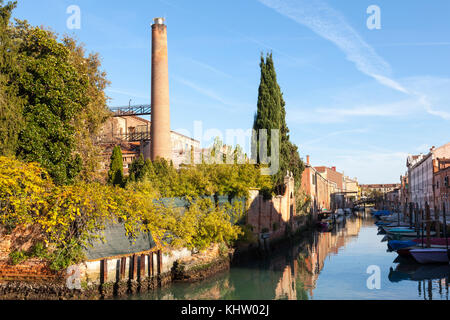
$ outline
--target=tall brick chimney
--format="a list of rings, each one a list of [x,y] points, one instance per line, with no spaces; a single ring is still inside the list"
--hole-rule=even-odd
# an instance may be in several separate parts
[[[308,155],[306,156],[307,164],[308,165],[310,165],[310,156]]]
[[[164,158],[170,161],[172,158],[172,145],[171,140],[170,117],[169,85],[168,68],[167,32],[167,28],[163,18],[155,18],[152,27],[152,62],[151,105],[152,109],[151,120],[151,159]]]

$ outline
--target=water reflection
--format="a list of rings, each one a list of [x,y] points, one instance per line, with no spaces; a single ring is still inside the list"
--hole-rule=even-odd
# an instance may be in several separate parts
[[[399,259],[399,263],[395,269],[391,268],[389,275],[389,279],[391,282],[410,281],[418,282],[418,295],[426,300],[433,300],[433,292],[437,291],[441,300],[443,299],[448,300],[449,294],[449,285],[450,265],[443,264],[429,265],[424,265],[418,264],[413,261],[406,259]]]
[[[264,300],[281,299],[296,300],[319,299],[448,299],[450,266],[446,265],[426,266],[403,260],[394,261],[396,254],[388,253],[386,243],[381,242],[382,236],[377,236],[377,229],[371,219],[359,218],[349,218],[337,226],[332,232],[314,232],[297,244],[277,248],[268,259],[247,262],[233,268],[229,271],[199,283],[188,284],[181,283],[150,293],[129,297],[133,299],[165,299],[200,300],[204,299],[245,300],[259,299]],[[366,285],[366,268],[375,262],[383,271],[383,289],[376,292],[369,290]]]

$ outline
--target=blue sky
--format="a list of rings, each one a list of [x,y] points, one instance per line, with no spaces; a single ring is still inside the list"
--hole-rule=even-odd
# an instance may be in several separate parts
[[[111,84],[107,91],[111,106],[138,104],[150,104],[151,21],[155,17],[164,16],[168,26],[172,129],[194,134],[194,121],[202,121],[203,145],[208,145],[207,129],[215,129],[225,134],[227,129],[251,129],[256,108],[259,79],[259,61],[261,52],[272,51],[280,85],[286,102],[287,122],[291,132],[291,140],[298,145],[303,159],[309,153],[313,165],[335,166],[347,175],[358,178],[361,183],[395,183],[405,171],[407,154],[426,153],[431,146],[438,146],[449,142],[450,106],[450,0],[369,0],[229,0],[225,1],[211,0],[137,0],[133,1],[79,0],[20,0],[14,17],[27,20],[34,25],[45,25],[60,34],[67,33],[76,37],[91,51],[99,53]],[[381,8],[381,30],[369,30],[366,24],[368,7],[375,4]],[[81,30],[68,30],[66,8],[77,4],[81,10]]]

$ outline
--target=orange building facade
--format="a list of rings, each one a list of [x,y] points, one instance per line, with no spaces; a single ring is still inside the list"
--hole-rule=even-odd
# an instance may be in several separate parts
[[[307,196],[311,197],[311,209],[313,213],[316,213],[323,210],[331,210],[331,195],[335,192],[338,187],[337,181],[332,181],[325,176],[327,169],[331,169],[324,167],[313,167],[310,163],[310,158],[311,157],[307,156],[307,162],[303,173],[302,178],[301,190],[305,192]],[[327,176],[330,176],[336,179],[334,180],[340,180],[335,178],[339,176],[340,175],[334,175],[335,171]],[[341,176],[340,185],[342,189],[342,173]],[[321,168],[322,172],[319,170]]]

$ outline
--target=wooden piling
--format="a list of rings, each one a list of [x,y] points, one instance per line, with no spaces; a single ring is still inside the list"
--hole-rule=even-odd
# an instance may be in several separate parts
[[[158,275],[161,275],[162,273],[162,255],[161,250],[158,250],[157,255],[157,263]]]
[[[124,280],[125,279],[126,267],[126,263],[127,259],[128,258],[125,257],[121,258],[120,263],[120,280]]]
[[[145,257],[146,257],[143,253],[140,257],[140,274],[139,276],[142,281],[145,277]]]
[[[107,260],[108,259],[104,259],[100,261],[100,269],[101,267],[100,273],[101,283],[103,284],[107,282],[108,277]]]
[[[138,264],[137,257],[138,259],[137,255],[133,255],[132,258],[132,274],[130,275],[130,279],[133,280],[135,280],[137,277],[137,268]]]
[[[436,205],[435,208],[435,224],[436,238],[440,238],[440,214],[439,209]]]
[[[154,275],[154,255],[152,251],[149,255],[149,277],[153,277]]]

